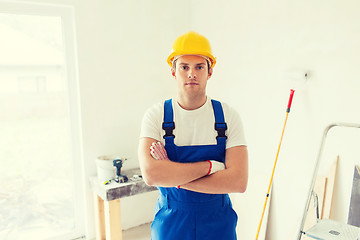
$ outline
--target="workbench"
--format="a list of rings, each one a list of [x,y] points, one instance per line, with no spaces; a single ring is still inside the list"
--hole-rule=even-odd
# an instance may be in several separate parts
[[[97,240],[122,240],[122,228],[121,221],[120,202],[120,198],[132,196],[143,193],[157,190],[158,188],[146,185],[142,178],[138,179],[131,179],[135,175],[141,176],[141,172],[139,168],[135,169],[124,170],[120,173],[127,176],[130,179],[125,183],[117,183],[114,181],[106,185],[95,176],[90,178],[90,185],[95,194],[95,204],[96,226]]]

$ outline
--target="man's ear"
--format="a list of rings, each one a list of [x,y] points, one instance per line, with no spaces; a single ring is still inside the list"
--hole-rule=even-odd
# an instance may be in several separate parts
[[[175,69],[173,68],[171,68],[172,76],[175,77]]]
[[[213,68],[210,68],[208,74],[208,78],[206,79],[208,79],[212,76],[213,72]]]

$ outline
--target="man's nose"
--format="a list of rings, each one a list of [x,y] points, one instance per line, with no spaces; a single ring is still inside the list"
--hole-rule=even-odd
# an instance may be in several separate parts
[[[196,75],[195,71],[191,70],[190,69],[188,76],[189,79],[193,79],[192,78],[196,79],[197,76]]]

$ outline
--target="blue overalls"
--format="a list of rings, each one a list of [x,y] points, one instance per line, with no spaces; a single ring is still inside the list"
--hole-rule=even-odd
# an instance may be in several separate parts
[[[233,209],[228,194],[208,194],[196,192],[174,187],[170,188],[158,187],[160,195],[155,208],[155,215],[154,220],[151,226],[151,240],[236,240],[236,235],[235,229],[237,222],[237,215]],[[164,108],[164,117],[163,128],[165,131],[165,146],[169,159],[175,162],[194,162],[210,160],[214,160],[225,163],[226,138],[225,131],[227,128],[224,118],[222,107],[220,102],[212,100],[212,104],[215,117],[215,129],[218,133],[216,145],[176,146],[174,143],[174,136],[172,132],[175,127],[173,120],[173,116],[172,99],[165,101]]]

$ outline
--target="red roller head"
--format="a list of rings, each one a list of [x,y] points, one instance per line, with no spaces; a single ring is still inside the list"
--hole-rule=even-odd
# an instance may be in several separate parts
[[[286,110],[289,114],[291,106],[293,97],[295,90],[291,89],[290,92],[290,94],[288,103],[287,110]]]

